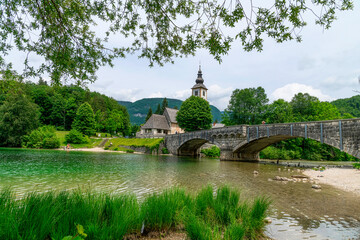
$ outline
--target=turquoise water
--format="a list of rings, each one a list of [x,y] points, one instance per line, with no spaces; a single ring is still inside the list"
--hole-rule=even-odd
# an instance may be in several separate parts
[[[26,192],[83,188],[90,188],[96,191],[116,193],[128,192],[134,193],[141,199],[144,195],[171,187],[180,186],[194,192],[206,185],[210,184],[216,187],[226,184],[241,190],[242,197],[250,200],[256,196],[261,195],[269,196],[273,202],[270,215],[273,222],[267,226],[267,235],[276,239],[359,239],[360,233],[360,198],[355,195],[323,184],[321,192],[311,188],[312,183],[294,182],[284,182],[270,181],[276,176],[283,176],[288,177],[298,173],[296,168],[289,168],[252,163],[228,162],[223,162],[216,159],[199,159],[170,156],[155,156],[131,154],[75,152],[11,149],[0,149],[0,189],[9,186],[16,192],[19,198]],[[258,175],[253,174],[254,170],[259,171]]]

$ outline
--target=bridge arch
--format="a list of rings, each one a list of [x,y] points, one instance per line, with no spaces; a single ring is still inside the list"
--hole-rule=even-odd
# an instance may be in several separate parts
[[[200,148],[206,143],[210,143],[218,146],[219,148],[219,144],[215,142],[208,139],[200,138],[194,138],[183,142],[177,149],[177,155],[184,156],[196,156],[200,154]]]
[[[273,135],[275,136],[264,137],[245,140],[241,142],[232,149],[235,158],[244,159],[245,161],[248,157],[250,159],[248,160],[259,159],[259,153],[264,149],[278,142],[291,139],[298,138],[305,138],[302,136],[280,135]],[[341,142],[331,139],[323,139],[323,140],[316,138],[308,137],[308,138],[328,145],[343,151],[355,157],[359,158],[356,150],[348,147],[341,149]]]

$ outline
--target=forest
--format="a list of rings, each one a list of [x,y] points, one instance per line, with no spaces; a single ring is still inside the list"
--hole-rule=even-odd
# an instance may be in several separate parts
[[[59,146],[58,141],[54,135],[56,130],[61,131],[68,131],[73,129],[72,136],[80,138],[80,142],[86,140],[85,135],[89,136],[93,135],[97,132],[105,132],[122,136],[126,136],[131,135],[131,126],[129,116],[126,107],[121,105],[114,99],[99,93],[86,90],[76,85],[62,86],[48,86],[46,81],[41,80],[37,83],[14,80],[2,80],[0,83],[0,146],[20,147],[25,144],[25,146],[41,145],[45,148],[52,148]],[[44,141],[50,141],[51,143],[45,145]],[[30,138],[33,142],[27,143]]]

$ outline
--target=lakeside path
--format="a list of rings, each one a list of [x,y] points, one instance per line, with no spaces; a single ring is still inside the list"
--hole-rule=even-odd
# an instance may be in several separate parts
[[[345,169],[335,168],[331,168],[323,171],[324,172],[317,171],[310,169],[306,170],[302,173],[314,180],[318,183],[323,184],[327,184],[346,191],[352,192],[360,196],[360,171],[355,169]]]
[[[76,151],[91,152],[95,152],[112,153],[117,153],[121,154],[122,153],[127,153],[123,151],[122,151],[105,150],[105,149],[100,147],[96,147],[94,148],[75,148],[67,149],[61,148],[58,150],[67,151]],[[145,153],[138,152],[134,152],[134,154],[143,154]]]

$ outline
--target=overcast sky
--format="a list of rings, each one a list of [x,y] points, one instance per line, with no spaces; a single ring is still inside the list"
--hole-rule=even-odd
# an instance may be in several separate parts
[[[124,59],[115,59],[113,68],[107,67],[101,68],[98,73],[98,80],[87,87],[91,89],[115,98],[116,100],[133,101],[150,97],[159,97],[176,98],[184,100],[189,97],[197,76],[198,66],[201,60],[204,82],[208,89],[208,99],[210,103],[222,110],[226,108],[233,90],[245,88],[262,86],[271,101],[281,98],[289,101],[297,92],[306,92],[324,101],[329,101],[337,99],[350,97],[357,94],[353,91],[360,88],[358,80],[360,73],[360,3],[356,2],[354,10],[338,14],[338,20],[334,22],[331,29],[323,31],[320,26],[315,26],[311,21],[301,32],[303,40],[300,44],[294,41],[279,44],[270,39],[265,40],[263,52],[244,52],[240,44],[234,44],[228,55],[223,57],[223,62],[220,64],[204,51],[200,51],[193,57],[175,59],[175,64],[168,64],[163,67],[156,66],[152,68],[148,67],[149,62],[145,59],[138,59],[136,55],[131,55]],[[22,54],[16,57],[22,58]]]

